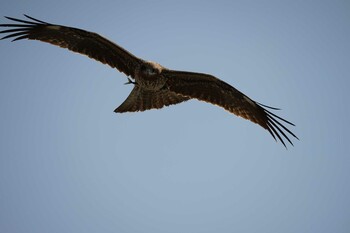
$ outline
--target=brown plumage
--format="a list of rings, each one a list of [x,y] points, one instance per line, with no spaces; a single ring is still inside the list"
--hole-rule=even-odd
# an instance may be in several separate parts
[[[158,109],[168,105],[177,104],[194,98],[203,101],[219,106],[236,115],[244,118],[258,124],[270,132],[274,139],[278,139],[286,146],[283,138],[293,145],[287,134],[299,139],[287,128],[280,122],[284,122],[294,126],[293,124],[267,110],[266,108],[277,110],[277,109],[260,104],[254,101],[230,85],[218,79],[212,75],[182,71],[176,71],[168,69],[156,63],[143,60],[135,56],[126,50],[110,41],[95,33],[75,28],[51,24],[41,21],[25,15],[30,21],[6,17],[7,19],[20,23],[18,24],[0,24],[1,27],[8,27],[11,29],[0,31],[0,33],[10,33],[1,39],[14,38],[13,41],[24,39],[37,40],[53,44],[87,56],[115,68],[131,77],[134,81],[128,78],[129,82],[135,85],[129,96],[115,111],[119,113],[128,112],[144,111],[150,109]]]

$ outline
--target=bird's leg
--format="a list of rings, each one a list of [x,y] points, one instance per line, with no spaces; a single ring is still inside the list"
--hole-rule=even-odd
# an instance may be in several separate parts
[[[128,77],[127,76],[128,82],[124,83],[124,85],[131,84],[135,84],[137,83],[133,81]]]

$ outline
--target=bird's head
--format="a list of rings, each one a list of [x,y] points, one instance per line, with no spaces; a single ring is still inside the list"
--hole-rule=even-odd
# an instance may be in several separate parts
[[[163,68],[160,64],[153,62],[146,62],[140,66],[140,72],[143,74],[141,75],[150,76],[159,75],[161,72]]]

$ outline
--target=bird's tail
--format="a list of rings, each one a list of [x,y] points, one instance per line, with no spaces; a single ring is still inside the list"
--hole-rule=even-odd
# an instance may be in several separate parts
[[[180,103],[189,99],[190,98],[176,94],[165,89],[163,89],[156,91],[143,90],[136,84],[133,89],[127,98],[119,107],[113,111],[117,113],[130,112],[143,111],[151,109],[158,109],[169,105],[176,104]]]

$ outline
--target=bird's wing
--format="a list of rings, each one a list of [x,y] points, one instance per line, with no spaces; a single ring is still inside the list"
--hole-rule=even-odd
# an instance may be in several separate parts
[[[118,113],[129,112],[143,111],[151,109],[157,109],[174,104],[180,103],[191,98],[185,96],[176,94],[165,89],[163,89],[156,91],[143,90],[136,84],[131,92],[125,101],[117,108],[114,111]]]
[[[274,114],[265,108],[278,109],[273,108],[257,103],[230,85],[210,75],[206,74],[169,70],[165,70],[161,73],[168,79],[166,85],[168,90],[186,97],[193,98],[211,103],[212,104],[217,105],[236,115],[244,118],[258,124],[270,132],[272,136],[276,139],[276,137],[286,146],[283,139],[284,138],[293,145],[287,134],[289,134],[296,138],[297,138],[288,128],[281,123],[282,122],[295,126],[292,123]]]
[[[24,39],[38,40],[62,47],[78,53],[83,54],[119,70],[127,75],[133,76],[136,66],[143,62],[143,61],[121,47],[95,33],[75,28],[52,24],[41,21],[25,15],[30,21],[7,17],[5,18],[20,23],[18,24],[0,24],[0,27],[8,27],[11,29],[0,31],[0,33],[9,33],[9,34],[0,39],[13,38],[13,41]]]

